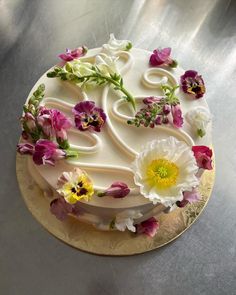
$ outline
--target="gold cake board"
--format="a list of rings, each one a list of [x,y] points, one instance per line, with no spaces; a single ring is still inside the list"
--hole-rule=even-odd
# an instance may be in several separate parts
[[[100,231],[96,229],[91,225],[80,222],[73,217],[69,217],[66,221],[62,222],[56,219],[49,211],[49,203],[45,198],[42,191],[29,174],[27,167],[27,156],[22,156],[17,153],[16,162],[16,173],[21,193],[28,209],[40,224],[53,235],[62,241],[80,250],[99,255],[122,256],[139,254],[159,248],[169,243],[174,240],[187,230],[195,221],[203,210],[209,199],[213,188],[215,173],[215,169],[210,171],[205,171],[201,179],[200,188],[202,199],[194,204],[188,205],[184,208],[179,208],[168,214],[162,214],[157,218],[160,224],[160,228],[153,239],[145,235],[140,235],[127,231],[123,232],[117,231]]]

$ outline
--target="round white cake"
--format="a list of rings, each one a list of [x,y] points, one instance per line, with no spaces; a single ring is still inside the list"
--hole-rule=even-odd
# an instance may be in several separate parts
[[[211,169],[211,155],[203,152],[201,148],[209,149],[211,142],[211,116],[204,94],[205,90],[199,88],[202,80],[201,76],[192,75],[191,71],[186,72],[171,58],[170,53],[159,49],[152,52],[132,47],[130,42],[117,40],[112,36],[108,43],[99,48],[89,50],[85,53],[85,47],[78,51],[75,57],[72,50],[61,56],[63,62],[43,75],[34,86],[27,99],[25,112],[22,117],[24,137],[23,143],[18,148],[19,153],[33,155],[28,157],[28,170],[43,192],[53,214],[62,219],[72,214],[81,221],[90,223],[102,230],[115,229],[137,231],[137,226],[154,217],[197,200],[196,193],[203,169]],[[65,153],[58,157],[52,157],[52,162],[37,160],[37,140],[51,140]],[[70,127],[64,129],[52,124],[50,115],[46,110],[57,110],[69,120]],[[31,121],[34,125],[28,123],[29,118],[24,115],[31,112],[30,104],[37,95],[35,91],[41,84],[45,85],[44,95],[34,105]],[[86,176],[90,186],[82,189],[83,183],[77,183],[73,188],[68,184],[82,174]],[[86,107],[95,107],[95,113],[86,114]],[[30,144],[32,151],[22,149],[24,144]],[[78,153],[78,157],[70,157],[70,152]],[[35,139],[31,131],[39,130]],[[59,128],[54,134],[49,130]],[[56,200],[66,200],[58,205]],[[184,197],[192,193],[190,199]],[[70,188],[73,193],[67,193]],[[103,111],[103,117],[99,116]]]

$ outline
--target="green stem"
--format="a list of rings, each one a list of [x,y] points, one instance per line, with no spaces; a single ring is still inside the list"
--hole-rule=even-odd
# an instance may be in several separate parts
[[[103,79],[105,79],[114,85],[123,93],[124,93],[127,99],[127,101],[131,103],[135,111],[136,108],[135,105],[135,101],[133,97],[127,90],[127,89],[122,86],[121,85],[119,82],[115,81],[111,78],[106,76],[100,75]]]

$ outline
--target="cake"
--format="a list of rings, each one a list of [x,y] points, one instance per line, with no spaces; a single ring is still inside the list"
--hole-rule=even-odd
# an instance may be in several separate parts
[[[28,155],[27,166],[31,176],[42,191],[42,196],[48,204],[48,209],[62,222],[68,218],[77,218],[79,221],[89,223],[101,230],[128,230],[138,233],[145,233],[153,238],[159,227],[158,216],[197,201],[201,198],[198,188],[202,174],[205,169],[212,170],[211,129],[211,114],[205,98],[205,87],[203,77],[195,70],[183,70],[172,56],[170,48],[156,49],[152,52],[132,47],[131,41],[125,40],[117,40],[112,33],[109,41],[100,48],[88,49],[83,46],[59,55],[61,62],[46,73],[39,79],[28,96],[21,119],[22,131],[21,141],[16,148],[21,155]]]

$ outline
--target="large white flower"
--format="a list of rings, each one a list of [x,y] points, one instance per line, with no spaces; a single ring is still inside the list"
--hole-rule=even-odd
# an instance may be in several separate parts
[[[211,122],[212,118],[212,117],[209,111],[204,107],[195,107],[186,113],[186,119],[189,124],[194,128],[199,136],[203,137],[206,133],[206,129],[208,124]]]
[[[169,137],[166,139],[156,140],[149,142],[139,154],[133,164],[134,176],[135,184],[139,186],[141,194],[153,202],[154,204],[161,203],[166,206],[172,206],[177,201],[181,201],[183,198],[183,191],[190,191],[200,183],[196,175],[198,169],[195,158],[190,146],[188,146],[185,142],[179,141],[173,137]]]
[[[130,41],[126,40],[117,40],[114,35],[115,34],[110,34],[110,38],[108,42],[108,43],[103,45],[103,52],[109,55],[113,55],[119,51],[125,51],[129,50],[132,46],[132,43]]]
[[[134,232],[137,230],[133,224],[135,219],[142,217],[142,215],[139,211],[131,210],[126,210],[119,213],[117,214],[115,220],[115,228],[119,230],[120,231],[125,231],[126,228],[131,231]]]
[[[118,68],[117,70],[116,62],[118,58],[118,57],[109,56],[103,53],[97,55],[95,59],[95,64],[100,71],[103,75],[112,75],[116,73],[118,73]]]

